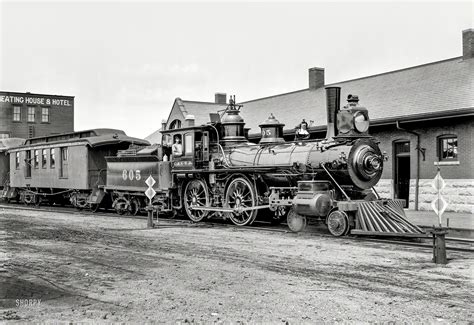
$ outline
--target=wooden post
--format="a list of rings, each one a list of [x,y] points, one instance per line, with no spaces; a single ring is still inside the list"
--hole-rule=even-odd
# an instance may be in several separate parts
[[[146,209],[148,214],[147,227],[148,228],[154,228],[153,217],[153,207],[150,202]]]
[[[437,264],[447,264],[446,243],[445,238],[445,234],[446,236],[447,232],[446,228],[440,227],[434,227],[432,231],[431,232],[433,236],[433,262]]]

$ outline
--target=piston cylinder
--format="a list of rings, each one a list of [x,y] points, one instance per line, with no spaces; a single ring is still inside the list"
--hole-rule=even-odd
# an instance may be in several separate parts
[[[298,184],[298,191],[293,203],[293,207],[296,213],[301,215],[321,217],[327,215],[332,206],[332,200],[329,195],[329,191],[331,187],[330,183],[325,181],[300,181]]]
[[[311,216],[326,216],[330,210],[332,205],[332,201],[329,195],[320,193],[319,194],[315,194],[310,198],[300,196],[302,195],[297,195],[294,201],[294,206],[295,212],[302,215]]]

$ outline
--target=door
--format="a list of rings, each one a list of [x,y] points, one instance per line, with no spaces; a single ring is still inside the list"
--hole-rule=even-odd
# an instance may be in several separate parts
[[[28,150],[26,152],[25,166],[26,170],[25,173],[25,177],[30,178],[31,176],[31,165],[32,161],[31,156],[31,152],[32,151]]]
[[[66,147],[61,147],[60,150],[60,177],[63,178],[67,178],[68,176],[68,148]]]
[[[407,140],[402,142],[396,142],[394,145],[394,168],[395,166],[394,175],[395,197],[399,199],[405,200],[405,208],[408,208],[409,199],[410,179],[410,144]]]

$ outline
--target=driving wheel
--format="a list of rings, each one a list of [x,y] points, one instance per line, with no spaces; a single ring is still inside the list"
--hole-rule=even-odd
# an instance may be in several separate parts
[[[184,198],[185,197],[184,203],[187,216],[194,222],[198,222],[202,220],[208,213],[208,211],[199,210],[193,209],[199,207],[205,207],[209,205],[209,196],[207,186],[205,182],[198,179],[196,179],[191,181],[186,185]]]
[[[247,179],[243,178],[235,178],[229,185],[227,189],[225,199],[228,207],[235,209],[244,209],[257,206],[257,197],[255,189]],[[235,225],[243,226],[252,224],[257,215],[257,210],[239,210],[227,214]]]

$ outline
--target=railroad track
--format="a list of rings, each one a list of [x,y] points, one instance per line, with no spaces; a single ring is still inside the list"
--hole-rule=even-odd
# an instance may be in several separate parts
[[[269,222],[257,220],[253,223],[251,227],[239,227],[229,223],[225,220],[210,220],[200,223],[195,223],[186,219],[180,219],[179,217],[175,219],[160,218],[159,226],[166,227],[170,227],[180,225],[198,227],[217,227],[237,229],[241,231],[263,231],[270,232],[295,234],[287,228],[285,223],[270,226]],[[302,232],[305,236],[311,236],[330,237],[336,240],[340,240],[360,242],[366,242],[397,245],[415,247],[432,250],[431,238],[401,238],[397,239],[391,238],[379,238],[354,236],[340,237],[334,237],[328,233],[326,233],[319,227],[315,224],[310,223],[306,231]],[[40,211],[56,213],[65,213],[73,215],[79,215],[98,216],[112,218],[140,219],[147,220],[147,215],[119,215],[111,211],[102,211],[94,212],[87,210],[78,210],[72,207],[46,206],[35,207],[12,203],[4,203],[0,205],[0,209],[22,210],[33,211]],[[467,252],[474,253],[474,239],[447,237],[446,239],[447,245],[446,249],[452,251]]]

